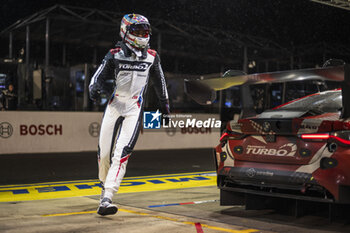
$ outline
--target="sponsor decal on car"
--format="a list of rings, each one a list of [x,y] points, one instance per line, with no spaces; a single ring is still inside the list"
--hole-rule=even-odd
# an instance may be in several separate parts
[[[250,169],[246,170],[246,175],[251,178],[255,177],[256,175],[261,176],[267,176],[271,177],[275,174],[273,172],[269,171],[258,171],[253,168],[248,168]]]
[[[297,150],[297,148],[296,144],[292,143],[288,143],[281,146],[277,149],[273,148],[266,148],[266,146],[260,146],[248,145],[246,149],[246,154],[255,155],[262,155],[281,156],[294,156]]]

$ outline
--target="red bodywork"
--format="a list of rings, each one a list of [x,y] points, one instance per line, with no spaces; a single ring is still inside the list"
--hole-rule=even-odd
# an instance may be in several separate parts
[[[274,117],[266,118],[256,117],[229,122],[225,131],[221,137],[220,143],[216,148],[216,157],[219,188],[226,187],[261,190],[268,192],[285,192],[292,191],[296,195],[327,199],[341,203],[350,203],[350,135],[350,122],[340,118],[340,112],[332,112],[319,115],[295,117],[296,118]],[[278,106],[274,111],[278,112]]]

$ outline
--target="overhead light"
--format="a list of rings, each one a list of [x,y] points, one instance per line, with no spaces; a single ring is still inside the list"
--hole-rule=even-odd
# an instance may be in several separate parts
[[[251,61],[248,65],[249,68],[254,68],[256,66],[256,62],[255,61]]]

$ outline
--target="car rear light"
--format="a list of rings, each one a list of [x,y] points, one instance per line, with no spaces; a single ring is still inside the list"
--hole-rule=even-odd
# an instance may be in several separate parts
[[[241,139],[245,136],[243,134],[232,132],[234,131],[229,131],[225,130],[222,134],[220,138],[220,142],[230,139],[236,140]]]
[[[300,137],[305,140],[318,140],[316,141],[328,140],[332,139],[336,141],[346,145],[350,145],[350,131],[336,131],[338,132],[331,133],[327,133],[309,134],[301,134]]]
[[[220,139],[220,143],[222,141],[227,137],[228,137],[229,134],[226,132],[225,132],[221,135]]]
[[[330,138],[330,135],[325,133],[321,133],[323,134],[302,134],[301,137],[302,139],[317,140],[326,140]]]
[[[338,141],[346,145],[350,145],[350,131],[338,131],[336,132],[331,135],[330,136]]]

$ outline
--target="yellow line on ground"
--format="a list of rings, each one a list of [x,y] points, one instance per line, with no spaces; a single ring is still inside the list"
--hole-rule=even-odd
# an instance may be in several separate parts
[[[96,213],[96,210],[92,211],[90,211],[78,212],[62,213],[54,214],[50,214],[40,215],[43,217],[48,217],[63,216],[68,216],[72,215],[87,214]]]
[[[92,182],[66,181],[66,182],[39,184],[30,184],[26,186],[8,186],[0,187],[0,202],[11,202],[36,200],[53,199],[71,197],[78,197],[96,195],[100,195],[101,189],[97,181]],[[216,173],[211,174],[209,173],[183,173],[185,174],[155,176],[147,178],[143,177],[139,177],[134,179],[127,178],[122,181],[119,193],[126,193],[143,192],[167,190],[199,187],[212,186],[216,186]]]
[[[219,227],[212,226],[205,224],[201,224],[202,227],[205,228],[221,231],[225,232],[236,233],[246,233],[257,232],[260,230],[254,229],[249,229],[239,230],[235,230]]]
[[[141,215],[150,215],[147,213],[145,213],[137,211],[130,210],[124,209],[118,209],[118,211],[120,211],[130,213]]]
[[[73,183],[73,184],[77,183],[96,182],[101,182],[97,179],[89,179],[85,180],[64,181],[46,182],[30,184],[25,184],[5,185],[0,185],[0,188],[4,188],[19,187],[39,186],[46,185],[65,184]],[[142,176],[128,177],[124,177],[125,182],[126,181],[136,179],[141,179],[156,178],[154,179],[160,178],[167,177],[171,178],[171,176],[177,177],[175,176],[190,175],[205,174],[216,173],[216,171],[202,171],[200,172],[178,173],[164,174],[156,175]]]
[[[181,223],[189,225],[194,225],[197,223],[188,221],[184,221],[177,219],[163,216],[155,215],[138,211],[131,210],[125,209],[118,209],[118,211],[123,212],[135,214],[145,216],[147,216],[164,220],[166,220]],[[224,232],[237,233],[247,233],[256,232],[260,230],[254,229],[234,230],[226,228],[218,227],[205,224],[201,224],[202,227],[215,230]],[[65,216],[83,214],[87,214],[96,213],[96,211],[86,211],[82,212],[77,212],[65,213],[53,214],[42,215],[40,216],[44,217]]]

